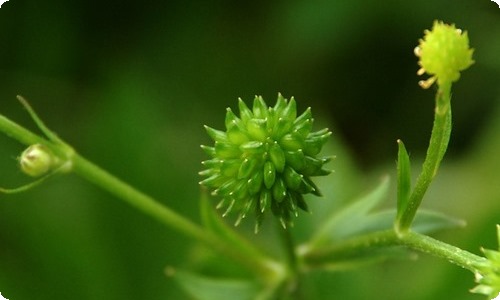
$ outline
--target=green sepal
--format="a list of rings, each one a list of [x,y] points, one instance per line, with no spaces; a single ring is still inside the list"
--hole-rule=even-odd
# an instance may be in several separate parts
[[[400,140],[398,140],[398,149],[397,172],[397,207],[396,226],[398,226],[400,219],[404,214],[408,203],[411,191],[411,176],[410,159],[403,142]],[[397,231],[399,229],[396,227]]]

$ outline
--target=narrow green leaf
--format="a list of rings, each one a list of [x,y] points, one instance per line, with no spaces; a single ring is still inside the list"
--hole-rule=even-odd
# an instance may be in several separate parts
[[[172,277],[183,289],[188,294],[198,300],[211,300],[232,299],[249,300],[258,299],[258,296],[261,289],[259,285],[253,281],[242,279],[220,278],[216,278],[205,276],[182,270],[174,270],[171,268],[167,268],[166,272],[168,276]]]
[[[426,234],[440,230],[461,227],[463,227],[467,224],[464,220],[449,216],[440,212],[433,211],[429,210],[424,210],[422,209],[417,212],[412,228],[413,231],[423,234]]]
[[[465,222],[463,220],[452,217],[439,212],[428,210],[419,210],[415,218],[412,228],[413,231],[423,234],[429,234],[440,230],[461,227],[465,226]],[[350,228],[350,236],[355,236],[367,233],[391,229],[396,212],[394,209],[390,209],[377,212],[366,216],[362,222],[357,223]]]
[[[362,223],[370,211],[386,197],[389,186],[389,179],[387,176],[374,190],[365,196],[341,209],[336,211],[328,218],[326,220],[313,237],[310,242],[310,246],[313,247],[319,246],[326,242],[340,240],[352,235],[354,233],[352,229],[354,224]]]
[[[397,221],[402,216],[407,206],[411,191],[411,178],[410,161],[409,156],[403,143],[401,140],[398,140],[398,150],[397,173]]]

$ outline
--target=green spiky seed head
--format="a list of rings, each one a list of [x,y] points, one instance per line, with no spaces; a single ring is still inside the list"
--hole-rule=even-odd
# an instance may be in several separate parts
[[[449,25],[439,21],[435,21],[431,31],[426,30],[424,38],[419,41],[419,45],[415,49],[415,53],[420,59],[418,63],[421,68],[418,72],[419,75],[426,73],[433,76],[429,79],[418,84],[427,89],[437,78],[438,84],[451,83],[457,81],[460,77],[460,71],[467,69],[474,62],[472,59],[473,50],[469,46],[469,41],[467,32],[463,32],[454,25]]]
[[[297,216],[299,209],[309,211],[303,195],[310,193],[320,196],[320,191],[310,177],[326,175],[331,172],[322,168],[331,158],[317,156],[332,133],[328,129],[312,132],[313,120],[310,107],[297,118],[296,102],[293,97],[289,101],[279,94],[275,107],[268,107],[262,97],[256,96],[251,109],[239,98],[240,117],[236,116],[230,108],[227,109],[225,123],[226,131],[221,131],[205,126],[208,134],[215,142],[214,146],[201,146],[212,158],[201,163],[207,168],[199,173],[206,178],[199,183],[213,189],[213,194],[222,198],[216,208],[225,208],[224,216],[233,211],[239,212],[235,226],[252,211],[256,217],[256,230],[257,232],[265,214],[270,211],[279,219],[284,228],[293,224],[290,216]]]

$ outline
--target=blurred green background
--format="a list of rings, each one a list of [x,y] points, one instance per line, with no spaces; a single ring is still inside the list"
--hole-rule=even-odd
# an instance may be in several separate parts
[[[50,127],[86,157],[192,219],[198,220],[198,174],[204,155],[198,145],[210,142],[201,125],[205,124],[222,129],[225,107],[236,108],[237,96],[249,102],[256,93],[273,103],[279,91],[286,97],[295,96],[301,111],[311,105],[318,129],[326,125],[335,132],[329,150],[338,156],[331,166],[336,172],[321,183],[327,197],[319,202],[331,207],[339,206],[371,188],[384,173],[394,175],[397,137],[403,139],[418,171],[432,124],[433,92],[418,88],[417,67],[413,49],[435,18],[468,30],[476,62],[454,87],[454,125],[450,149],[440,173],[423,204],[469,221],[467,228],[443,232],[436,237],[478,253],[480,246],[496,247],[494,224],[500,223],[500,8],[490,0],[376,1],[157,1],[9,0],[0,9],[0,112],[32,129],[36,129],[14,97],[19,93],[27,98]],[[19,195],[0,195],[0,293],[11,300],[40,299],[191,299],[162,271],[167,266],[183,266],[193,258],[192,242],[73,175],[54,178],[37,188]],[[416,261],[391,262],[342,273],[312,274],[309,281],[316,299],[484,299],[467,291],[474,285],[472,274],[443,261],[423,255]],[[12,187],[30,181],[17,170],[15,159],[24,147],[0,135],[0,186]]]

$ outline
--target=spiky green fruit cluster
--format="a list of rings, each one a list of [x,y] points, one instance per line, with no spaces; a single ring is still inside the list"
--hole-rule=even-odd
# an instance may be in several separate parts
[[[472,59],[473,50],[469,46],[469,41],[467,33],[456,28],[454,24],[450,25],[444,23],[440,21],[435,21],[431,31],[426,30],[424,38],[419,41],[419,45],[415,49],[415,53],[420,59],[418,63],[421,68],[417,73],[420,75],[426,73],[433,76],[429,79],[419,83],[422,87],[427,88],[437,79],[439,84],[456,82],[460,77],[460,71],[467,69],[474,62]]]
[[[257,232],[266,212],[271,211],[281,222],[284,228],[293,224],[290,216],[297,216],[299,209],[309,211],[303,195],[310,193],[320,196],[320,191],[310,177],[330,174],[322,167],[332,158],[326,157],[316,158],[331,134],[327,128],[311,133],[313,122],[310,108],[297,117],[296,102],[293,97],[289,101],[279,94],[275,107],[268,107],[262,97],[256,96],[251,110],[240,98],[239,103],[240,116],[238,118],[228,107],[225,120],[226,131],[221,131],[205,126],[207,132],[214,141],[214,146],[201,146],[211,158],[201,163],[207,168],[199,173],[207,178],[199,183],[213,189],[213,194],[223,198],[216,208],[226,207],[223,217],[232,211],[239,212],[235,226],[253,210],[256,217],[256,230]]]
[[[486,259],[484,263],[478,266],[479,272],[476,273],[476,280],[478,284],[475,288],[470,291],[481,294],[486,295],[490,299],[500,299],[500,226],[497,225],[497,237],[499,246],[498,251],[486,249],[482,249]]]

